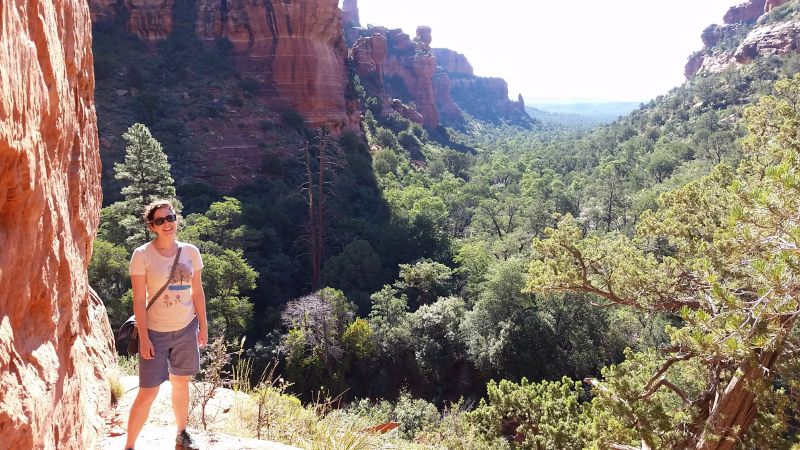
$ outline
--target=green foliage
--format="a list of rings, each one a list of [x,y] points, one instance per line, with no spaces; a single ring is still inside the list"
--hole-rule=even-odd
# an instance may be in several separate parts
[[[399,264],[400,271],[398,281],[394,283],[394,287],[406,297],[411,310],[416,310],[419,306],[432,303],[438,298],[448,295],[453,290],[452,269],[440,263],[429,260],[422,260],[412,264]]]
[[[457,367],[466,360],[464,343],[459,330],[459,325],[463,320],[465,312],[465,307],[463,299],[456,297],[441,298],[432,304],[424,304],[408,316],[412,348],[419,368],[428,378],[434,381],[437,385],[450,382],[451,374],[457,373]]]
[[[364,240],[355,240],[347,245],[340,253],[328,259],[322,268],[322,284],[344,291],[347,296],[355,301],[361,311],[367,313],[369,305],[369,293],[373,292],[380,287],[383,277],[380,271],[381,265],[379,256],[368,242]]]
[[[189,242],[195,243],[204,251],[219,254],[225,249],[236,250],[249,250],[256,246],[262,234],[245,223],[242,202],[238,199],[225,196],[222,201],[213,202],[204,214],[190,214],[186,219],[180,231],[182,238]]]
[[[520,448],[542,450],[559,449],[568,450],[586,447],[587,443],[584,430],[585,424],[584,407],[580,400],[584,393],[580,382],[574,382],[565,377],[559,381],[543,381],[539,383],[532,383],[524,378],[518,384],[503,379],[499,383],[491,380],[487,386],[487,400],[481,400],[480,406],[468,415],[471,421],[477,424],[481,432],[493,437],[506,437],[520,443]]]
[[[411,439],[420,432],[435,425],[439,421],[440,417],[439,412],[434,405],[422,399],[416,398],[412,398],[408,392],[402,392],[394,408],[393,414],[397,421],[401,423],[399,431],[401,436],[407,439]]]
[[[104,302],[112,328],[116,330],[130,316],[130,307],[122,302],[123,295],[130,289],[130,278],[128,272],[129,252],[123,247],[106,241],[101,238],[96,238],[94,244],[92,258],[88,267],[89,283]]]
[[[148,231],[142,216],[145,206],[157,199],[165,199],[174,201],[176,208],[181,208],[175,197],[174,181],[170,172],[170,165],[160,143],[152,137],[148,128],[139,122],[130,127],[123,137],[127,143],[125,161],[114,165],[115,178],[126,183],[121,192],[125,199],[120,207],[123,214],[119,223],[126,233],[125,242],[129,250],[148,241]]]
[[[253,306],[249,299],[244,294],[253,290],[258,273],[245,261],[241,250],[224,249],[220,254],[209,253],[204,255],[203,279],[210,326],[216,329],[224,329],[226,338],[234,340],[243,336],[252,319],[253,313]]]
[[[374,153],[373,160],[373,166],[376,172],[380,176],[385,176],[391,173],[392,174],[397,175],[399,159],[394,150],[391,148],[381,148]]]
[[[382,290],[371,295],[372,307],[369,316],[369,323],[373,330],[375,339],[380,349],[379,353],[390,358],[402,356],[404,348],[408,347],[410,332],[407,315],[408,303],[406,295],[397,296],[397,291],[387,284]]]
[[[373,355],[376,346],[373,337],[373,332],[369,322],[361,318],[357,318],[348,325],[342,336],[342,344],[347,354],[356,359],[364,360],[369,358]]]
[[[400,149],[400,144],[396,136],[390,129],[379,127],[374,134],[378,144],[384,148],[395,149]]]
[[[400,145],[407,151],[411,153],[419,152],[421,148],[422,144],[419,139],[410,131],[405,130],[400,132],[397,136],[397,140]]]
[[[755,415],[740,415],[740,411],[756,407],[764,396],[781,396],[772,382],[781,375],[775,360],[787,346],[792,346],[794,320],[797,304],[792,293],[798,265],[794,242],[800,237],[795,216],[800,207],[796,189],[800,182],[796,136],[799,126],[797,105],[800,98],[800,77],[776,83],[776,97],[767,97],[746,112],[749,134],[744,143],[744,157],[736,174],[721,165],[710,175],[661,198],[659,211],[643,214],[633,239],[612,233],[603,237],[584,235],[569,215],[560,221],[558,228],[548,231],[548,238],[534,243],[538,258],[531,263],[528,290],[537,292],[574,291],[590,293],[603,303],[680,314],[682,325],[668,328],[672,346],[664,363],[657,369],[655,364],[643,375],[627,402],[643,399],[646,410],[635,417],[645,422],[629,438],[652,443],[671,442],[684,446],[722,438],[737,439],[759,439],[753,426]],[[607,381],[603,386],[615,398],[625,398],[623,387]],[[668,389],[673,401],[675,393],[686,406],[671,404],[653,394]],[[757,421],[767,421],[771,411],[762,411]],[[677,371],[673,376],[663,375],[674,366]]]
[[[342,364],[345,356],[342,342],[343,336],[354,314],[355,306],[339,291],[328,287],[315,293],[290,301],[282,312],[282,320],[289,331],[283,338],[282,348],[286,356],[286,365],[287,377],[304,394],[312,391],[325,390],[329,392],[342,391]],[[353,336],[349,336],[348,344],[359,343],[352,340]]]

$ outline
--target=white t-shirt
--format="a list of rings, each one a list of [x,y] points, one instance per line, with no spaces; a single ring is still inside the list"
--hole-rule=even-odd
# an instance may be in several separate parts
[[[152,330],[162,332],[176,331],[185,327],[192,321],[196,314],[192,300],[192,287],[191,282],[195,270],[203,269],[203,263],[198,248],[188,243],[176,242],[183,249],[169,285],[147,311],[147,327]],[[175,257],[173,256],[165,257],[158,252],[151,242],[134,249],[129,268],[130,275],[145,275],[146,287],[146,297],[148,304],[151,298],[166,282]]]

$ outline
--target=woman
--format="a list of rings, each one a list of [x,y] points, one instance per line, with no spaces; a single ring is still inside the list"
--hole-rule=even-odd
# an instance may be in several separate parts
[[[157,237],[134,251],[129,265],[133,294],[133,306],[139,337],[139,391],[131,407],[128,423],[126,449],[133,449],[136,439],[146,420],[161,383],[169,379],[172,387],[172,404],[177,427],[176,444],[188,450],[197,448],[186,430],[189,408],[189,380],[200,371],[199,348],[208,342],[205,297],[201,279],[203,264],[198,247],[175,240],[178,224],[175,209],[170,201],[158,200],[147,206],[144,213],[145,224]],[[179,247],[181,252],[176,262]]]

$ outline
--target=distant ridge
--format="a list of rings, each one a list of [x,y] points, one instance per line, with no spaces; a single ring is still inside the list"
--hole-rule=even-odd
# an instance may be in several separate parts
[[[640,102],[577,102],[575,103],[529,103],[528,106],[542,111],[559,114],[566,114],[584,116],[602,123],[611,122],[622,116],[626,115],[640,106]]]

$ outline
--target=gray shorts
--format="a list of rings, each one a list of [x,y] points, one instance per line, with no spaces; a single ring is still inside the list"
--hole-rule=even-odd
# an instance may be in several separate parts
[[[196,316],[189,325],[180,330],[171,332],[161,332],[148,330],[148,335],[154,347],[155,358],[148,360],[143,358],[139,354],[139,387],[145,388],[156,387],[168,379],[168,374],[183,376],[191,376],[199,373],[200,367],[199,349],[197,341],[199,329],[198,320]]]

